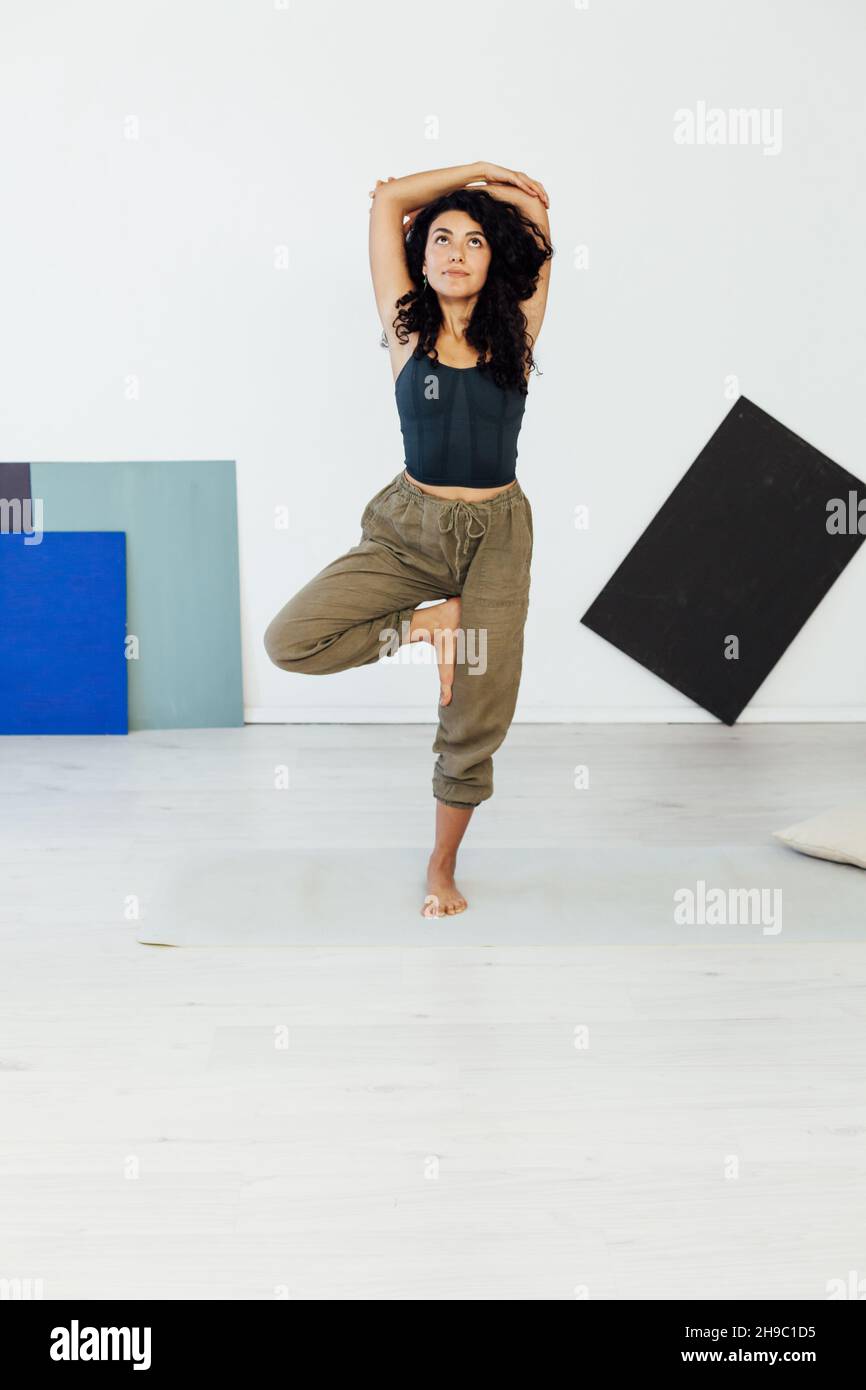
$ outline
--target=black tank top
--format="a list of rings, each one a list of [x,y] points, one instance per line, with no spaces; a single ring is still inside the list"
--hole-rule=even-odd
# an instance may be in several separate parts
[[[515,480],[518,439],[527,397],[515,388],[504,389],[496,386],[489,373],[477,367],[455,368],[434,361],[427,355],[408,358],[395,381],[395,394],[404,443],[405,467],[417,481],[435,486],[490,487],[505,485]]]

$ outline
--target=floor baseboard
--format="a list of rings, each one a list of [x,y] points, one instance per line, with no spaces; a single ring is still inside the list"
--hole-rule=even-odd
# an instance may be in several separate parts
[[[721,723],[715,717],[702,709],[677,706],[565,707],[522,707],[518,707],[513,723],[540,724],[661,724],[704,724]],[[392,724],[412,723],[427,724],[435,722],[430,705],[420,706],[333,706],[311,705],[260,707],[245,707],[244,717],[247,724],[345,724],[349,723]],[[744,710],[737,723],[866,723],[866,706],[766,707],[758,706]]]

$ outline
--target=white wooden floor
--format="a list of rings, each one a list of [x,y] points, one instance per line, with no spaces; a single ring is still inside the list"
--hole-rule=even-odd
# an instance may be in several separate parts
[[[9,738],[0,740],[0,868],[7,879],[76,883],[76,900],[34,926],[4,889],[0,903],[0,1279],[42,1279],[45,1297],[483,1299],[826,1298],[828,1281],[866,1276],[866,951],[859,945],[818,944],[476,948],[160,949],[135,945],[126,922],[91,922],[77,867],[92,866],[94,902],[107,865],[179,846],[333,845],[339,874],[341,846],[417,846],[422,870],[432,822],[430,727],[281,726],[144,734],[123,739]],[[625,874],[630,843],[751,843],[772,829],[859,795],[866,725],[514,726],[497,760],[497,795],[478,812],[468,834],[481,845],[622,845]],[[575,765],[589,765],[591,792],[573,789]],[[274,787],[275,768],[286,765],[289,789]]]

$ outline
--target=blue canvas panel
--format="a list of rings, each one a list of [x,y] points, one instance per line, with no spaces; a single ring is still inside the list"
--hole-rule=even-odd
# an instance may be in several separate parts
[[[127,663],[124,650],[126,619],[125,537],[122,532],[44,533],[36,544],[25,534],[0,534],[0,734],[127,734]]]

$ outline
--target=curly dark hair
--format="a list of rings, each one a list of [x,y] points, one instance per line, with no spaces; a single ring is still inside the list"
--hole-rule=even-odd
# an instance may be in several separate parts
[[[492,253],[487,277],[464,333],[468,343],[479,351],[478,369],[489,371],[496,386],[527,392],[526,373],[536,368],[527,332],[527,319],[519,304],[533,295],[543,264],[555,253],[544,232],[512,202],[498,199],[482,189],[459,190],[433,200],[420,211],[406,237],[405,246],[408,268],[415,287],[395,302],[398,312],[393,323],[398,340],[405,344],[413,331],[420,334],[413,356],[435,353],[442,318],[438,297],[432,290],[422,291],[422,269],[430,225],[444,210],[459,209],[478,221],[485,234]],[[384,332],[381,345],[389,346]],[[489,352],[490,362],[483,360]]]

